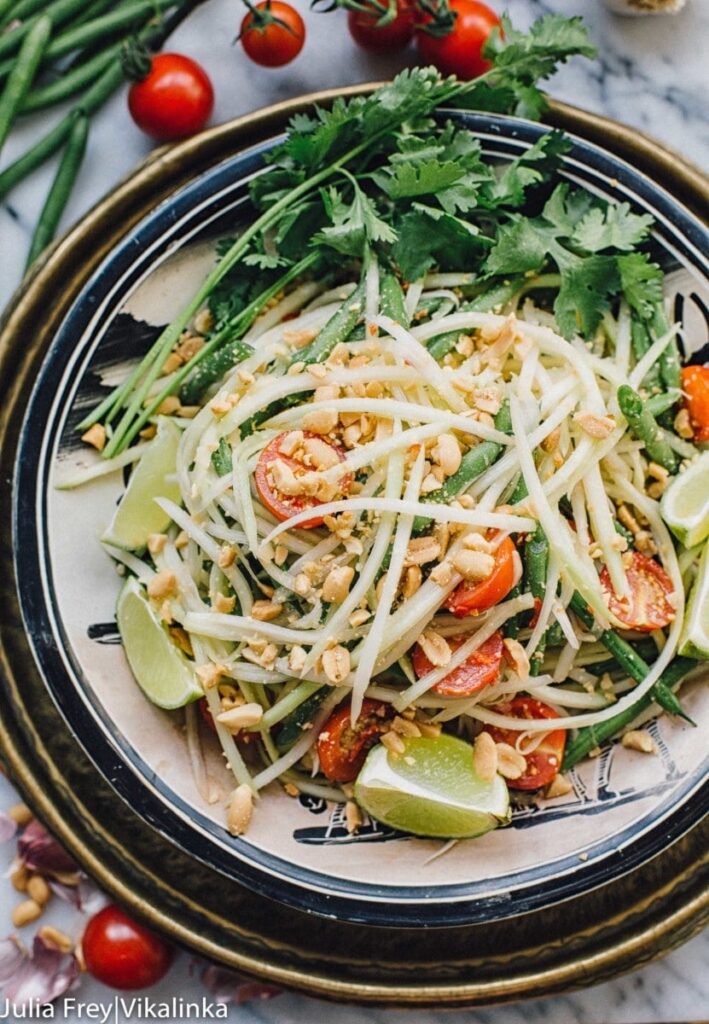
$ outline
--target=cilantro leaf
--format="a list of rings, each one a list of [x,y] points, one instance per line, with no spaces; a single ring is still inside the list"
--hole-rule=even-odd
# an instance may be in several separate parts
[[[353,180],[354,195],[351,204],[344,203],[338,189],[332,188],[324,195],[326,207],[331,215],[332,224],[322,229],[313,239],[314,244],[324,244],[343,254],[353,256],[361,256],[366,246],[374,242],[393,243],[397,237],[394,229],[379,217],[374,203]]]
[[[392,256],[406,280],[416,280],[435,264],[444,269],[472,265],[479,262],[481,252],[488,242],[475,226],[438,208],[415,202],[411,209],[397,220],[398,239],[392,248]]]
[[[542,136],[521,156],[505,166],[502,172],[496,180],[484,189],[484,195],[489,205],[493,207],[504,205],[519,207],[523,205],[529,186],[548,180],[558,170],[562,157],[570,148],[570,144],[561,131],[555,130]]]
[[[498,233],[495,243],[488,256],[483,269],[487,275],[501,275],[530,272],[540,270],[546,260],[553,234],[530,219],[522,218],[502,227]]]
[[[256,266],[264,270],[271,269],[275,269],[281,266],[287,265],[289,261],[285,258],[276,253],[253,252],[246,255],[243,261],[246,266]]]
[[[630,251],[645,239],[653,222],[652,216],[645,214],[636,214],[632,212],[629,203],[622,203],[615,205],[608,205],[605,210],[595,207],[588,212],[577,225],[572,238],[573,244],[588,252],[595,253],[611,248],[623,251]]]
[[[610,298],[618,291],[620,283],[618,270],[615,258],[607,256],[590,256],[562,274],[561,286],[554,304],[554,311],[559,328],[564,337],[570,338],[579,333],[587,338],[593,335],[599,324],[605,311],[610,307]]]
[[[555,227],[559,237],[571,237],[577,224],[581,220],[591,207],[594,200],[590,193],[578,189],[572,190],[567,183],[562,183],[556,187],[544,207],[542,213],[543,219]]]
[[[630,254],[618,256],[616,261],[620,279],[620,286],[631,309],[643,320],[651,319],[662,300],[663,273],[658,265],[650,261],[645,253],[631,253]]]
[[[436,193],[459,181],[465,171],[457,162],[451,161],[441,162],[436,159],[414,163],[398,163],[392,171],[375,173],[374,178],[377,183],[390,198],[395,200],[407,197],[414,197]]]

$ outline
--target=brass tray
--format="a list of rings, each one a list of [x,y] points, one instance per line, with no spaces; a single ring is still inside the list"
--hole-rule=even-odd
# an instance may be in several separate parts
[[[129,909],[188,948],[260,978],[332,999],[413,1007],[474,1006],[549,994],[600,981],[637,967],[687,940],[707,919],[707,824],[695,827],[654,859],[616,880],[547,909],[488,924],[464,927],[379,929],[291,909],[253,893],[179,850],[169,837],[137,816],[98,773],[52,702],[37,671],[25,635],[16,593],[8,503],[20,422],[40,362],[71,303],[105,255],[146,212],[203,169],[284,129],[287,119],[316,101],[325,105],[338,96],[370,91],[371,85],[305,96],[232,121],[172,148],[159,151],[93,209],[35,268],[8,307],[0,332],[0,466],[5,487],[0,533],[0,666],[4,696],[0,705],[0,752],[10,774],[36,812],[98,882]],[[701,173],[653,140],[613,122],[555,102],[547,121],[605,146],[673,192],[696,213],[706,216],[709,191]]]

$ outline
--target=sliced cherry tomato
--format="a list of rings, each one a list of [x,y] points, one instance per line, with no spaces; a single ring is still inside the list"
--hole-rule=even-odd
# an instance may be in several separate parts
[[[674,591],[672,582],[660,564],[652,558],[635,551],[632,555],[632,562],[626,570],[626,576],[630,590],[630,598],[619,598],[614,592],[608,570],[604,567],[600,575],[600,582],[610,611],[629,628],[646,632],[650,632],[666,626],[674,620],[674,609],[669,600]]]
[[[422,29],[416,32],[417,47],[423,61],[434,64],[443,74],[452,74],[463,80],[474,79],[489,69],[492,65],[483,57],[482,50],[492,30],[502,25],[498,16],[490,7],[478,0],[450,0],[449,6],[455,17],[455,22],[450,32],[441,36],[434,36]]]
[[[682,388],[685,394],[685,406],[688,410],[694,433],[694,440],[698,443],[709,443],[709,366],[693,365],[682,368]]]
[[[362,48],[373,51],[395,51],[405,48],[412,39],[415,25],[415,13],[413,7],[405,0],[397,0],[397,13],[393,19],[382,27],[377,24],[381,17],[381,11],[365,2],[365,6],[370,8],[371,12],[351,9],[348,13],[348,28],[353,39]]]
[[[82,940],[82,949],[88,972],[94,977],[105,984],[117,989],[127,990],[144,988],[153,985],[165,975],[171,964],[174,953],[172,947],[159,936],[132,919],[116,905],[108,905],[88,921]]]
[[[508,785],[513,789],[530,790],[537,789],[549,784],[559,771],[563,760],[566,738],[566,730],[551,730],[534,750],[524,755],[527,765],[526,770],[520,778],[508,781]],[[555,710],[537,699],[527,696],[518,696],[507,702],[493,707],[497,713],[521,719],[553,719],[559,717]],[[487,725],[484,731],[488,732],[496,743],[506,743],[515,748],[520,731]]]
[[[500,602],[510,591],[514,585],[516,572],[515,567],[516,548],[511,539],[507,536],[498,547],[495,553],[495,565],[490,576],[478,583],[461,583],[451,594],[445,603],[445,607],[458,617],[464,617],[471,614],[481,612]]]
[[[239,39],[244,50],[252,61],[264,67],[278,67],[288,64],[300,53],[305,41],[305,27],[302,17],[296,9],[282,0],[264,0],[247,13],[241,24]]]
[[[498,680],[504,647],[502,634],[498,631],[489,638],[460,665],[432,687],[433,692],[449,697],[467,697]],[[412,653],[412,664],[417,678],[421,678],[434,667],[420,646],[416,644]],[[447,638],[450,647],[453,652],[469,639],[471,634],[461,634]]]
[[[337,708],[325,724],[318,738],[317,747],[321,769],[329,780],[339,782],[351,782],[356,778],[363,765],[369,750],[389,727],[388,722],[391,713],[387,704],[365,698],[360,715],[354,727],[351,723],[351,705],[349,701]]]
[[[272,440],[261,453],[255,469],[254,476],[257,491],[262,502],[274,516],[283,521],[307,509],[316,507],[322,503],[316,496],[306,495],[286,495],[276,489],[269,471],[273,463],[279,460],[285,463],[298,478],[312,469],[301,460],[293,455],[283,453],[280,448],[289,432],[284,432]],[[319,435],[311,432],[304,432],[304,438],[316,438],[337,454],[341,462],[345,460],[345,452],[340,447],[327,441]],[[339,482],[339,495],[346,495],[349,491],[352,481],[352,474],[346,474]],[[323,521],[319,516],[300,524],[299,528],[311,528],[322,525]]]
[[[202,130],[208,121],[213,109],[214,95],[211,81],[202,67],[189,57],[175,53],[160,53],[153,57],[148,75],[131,85],[128,95],[129,110],[134,121],[146,134],[159,141],[167,141],[186,137]]]

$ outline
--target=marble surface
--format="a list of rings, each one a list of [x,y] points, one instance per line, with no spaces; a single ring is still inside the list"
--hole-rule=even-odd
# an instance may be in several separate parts
[[[709,34],[709,0],[692,0],[679,17],[623,19],[609,14],[599,0],[508,0],[506,6],[516,23],[523,27],[548,10],[585,16],[601,55],[597,62],[577,60],[561,72],[549,87],[554,96],[625,122],[654,135],[700,165],[709,167],[709,131],[705,117],[707,73],[700,40]],[[305,1024],[318,1016],[333,1024],[445,1024],[517,1024],[534,1021],[556,1024],[651,1024],[658,1022],[699,1021],[709,1017],[709,935],[697,938],[658,963],[627,977],[565,997],[484,1010],[447,1013],[386,1011],[330,1006],[290,993],[269,1001],[230,1008],[230,1019],[248,1024]],[[412,59],[412,54],[375,57],[354,49],[340,13],[320,17],[307,10],[306,0],[296,0],[306,18],[309,33],[305,49],[296,63],[277,71],[262,70],[247,62],[239,48],[230,46],[242,11],[238,0],[210,0],[175,33],[169,47],[186,53],[208,66],[217,94],[215,123],[290,96],[340,84],[383,79]],[[88,154],[79,183],[61,224],[66,229],[149,153],[149,143],[135,130],[127,114],[124,94],[118,93],[94,119]],[[6,305],[20,280],[32,226],[42,205],[52,172],[50,165],[15,190],[0,208],[0,307]],[[179,995],[186,999],[200,998],[204,992],[189,956],[181,955],[164,982],[149,994],[157,1001]],[[5,145],[3,165],[27,148],[58,115],[29,118]],[[9,933],[13,895],[9,884],[0,878],[0,937]],[[89,980],[83,984],[77,998],[112,1005],[113,993]],[[54,906],[47,920],[67,929],[80,929],[80,921],[64,907]],[[0,809],[17,799],[9,784],[0,777]],[[0,846],[0,876],[7,871],[14,843]],[[130,1018],[114,1006],[109,1020],[122,1024]],[[79,1020],[77,1013],[58,1015],[56,1019]]]

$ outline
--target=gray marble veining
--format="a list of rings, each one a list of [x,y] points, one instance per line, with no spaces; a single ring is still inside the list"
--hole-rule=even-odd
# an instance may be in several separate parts
[[[521,28],[546,11],[585,16],[601,56],[597,62],[579,60],[563,69],[550,86],[550,92],[563,100],[612,117],[650,133],[704,167],[709,164],[709,131],[705,114],[708,79],[701,41],[709,38],[709,0],[692,0],[678,17],[625,19],[612,16],[598,0],[508,0],[506,7]],[[578,993],[545,1000],[483,1010],[439,1013],[427,1011],[402,1012],[330,1006],[295,994],[231,1009],[230,1019],[248,1024],[309,1024],[316,1018],[335,1024],[638,1024],[698,1020],[709,1018],[709,935],[697,938],[658,963],[629,976]],[[239,48],[231,46],[242,10],[233,0],[210,0],[173,36],[169,48],[190,54],[208,67],[218,95],[214,123],[300,93],[346,83],[387,78],[407,61],[399,56],[373,57],[355,49],[339,14],[323,16],[307,13],[308,41],[301,57],[292,65],[276,72],[259,69],[245,61]],[[62,225],[68,227],[149,153],[149,145],[132,126],[126,110],[124,95],[119,94],[95,117],[88,156]],[[32,226],[43,202],[53,169],[49,166],[16,189],[0,209],[0,307],[6,303],[20,279]],[[178,993],[186,999],[201,997],[203,992],[185,954],[151,996],[159,1000]],[[25,149],[58,114],[29,118],[5,146],[4,165]],[[8,883],[0,880],[0,937],[9,933],[12,900]],[[81,987],[81,999],[110,1000],[113,994],[90,980]],[[76,928],[75,920],[65,908],[53,906],[48,919],[63,928]],[[9,785],[0,776],[0,808],[15,800]],[[0,876],[4,874],[12,852],[10,843],[0,849]],[[115,1017],[116,1024],[125,1024],[120,1011]]]

